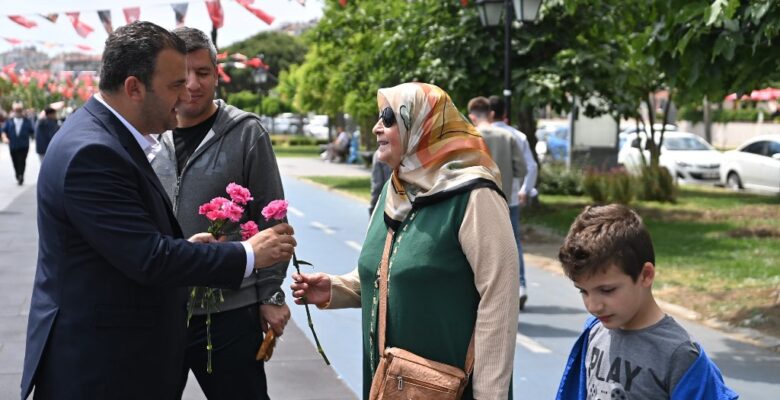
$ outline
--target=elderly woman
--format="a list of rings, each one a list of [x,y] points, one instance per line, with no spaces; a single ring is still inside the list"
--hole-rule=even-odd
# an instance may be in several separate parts
[[[363,307],[363,395],[367,399],[371,381],[379,360],[377,349],[377,309],[379,290],[375,284],[388,230],[394,232],[389,261],[389,279],[386,342],[388,347],[398,347],[432,360],[463,368],[472,333],[475,339],[474,371],[463,395],[464,399],[506,399],[511,397],[510,388],[518,314],[518,256],[508,215],[508,208],[500,189],[500,175],[479,132],[460,114],[447,93],[432,84],[407,83],[378,91],[379,118],[373,129],[379,145],[378,158],[393,169],[391,178],[385,186],[372,216],[356,270],[346,275],[336,276],[319,273],[294,275],[293,296],[300,305],[302,297],[322,308]]]

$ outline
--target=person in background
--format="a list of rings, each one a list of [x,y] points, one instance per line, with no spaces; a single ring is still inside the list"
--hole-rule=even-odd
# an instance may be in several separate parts
[[[489,119],[493,126],[506,130],[512,134],[523,155],[527,172],[523,180],[514,178],[511,191],[512,195],[509,199],[510,218],[512,222],[518,249],[520,270],[520,305],[518,309],[522,310],[528,298],[524,264],[524,258],[521,240],[520,217],[521,208],[526,207],[537,194],[535,186],[538,174],[538,165],[535,160],[528,141],[526,135],[504,122],[505,116],[505,108],[504,101],[501,97],[493,95],[489,97],[490,107],[492,114]]]
[[[185,236],[207,230],[209,221],[198,213],[198,207],[216,197],[224,196],[227,183],[235,183],[249,189],[254,199],[246,206],[246,220],[255,221],[261,230],[274,224],[262,218],[261,209],[271,201],[284,198],[282,184],[269,136],[257,115],[243,111],[214,98],[218,81],[217,52],[210,38],[203,31],[182,26],[172,32],[186,44],[187,76],[186,87],[191,99],[177,105],[177,127],[161,136],[162,150],[152,161],[152,166],[172,201],[175,214]],[[285,261],[246,277],[238,290],[222,290],[224,299],[210,315],[210,324],[202,301],[203,291],[190,300],[194,309],[188,328],[185,361],[180,375],[179,398],[186,385],[188,373],[191,369],[208,399],[268,399],[264,361],[255,359],[255,355],[263,340],[263,333],[272,328],[277,337],[282,335],[290,314],[281,286],[289,263]],[[209,328],[212,342],[212,372],[207,371],[207,337]],[[240,240],[240,233],[229,234],[227,240]]]
[[[571,351],[556,398],[560,400],[611,399],[731,400],[739,397],[725,385],[719,369],[706,355],[702,347],[692,339],[687,331],[670,316],[665,314],[656,303],[652,291],[656,268],[654,249],[649,232],[637,213],[624,205],[613,204],[602,206],[588,206],[576,217],[560,249],[558,257],[565,273],[580,293],[586,309],[592,316],[586,323],[585,329]]]
[[[372,154],[372,165],[370,182],[371,188],[371,196],[369,208],[369,215],[373,214],[377,202],[385,184],[389,179],[392,172],[389,166],[379,159],[379,149]]]
[[[1,134],[3,143],[8,144],[17,182],[21,186],[24,181],[24,174],[26,167],[26,161],[29,150],[29,144],[31,139],[34,134],[34,127],[31,121],[25,117],[22,103],[17,102],[12,104],[12,114],[5,122],[2,127]]]
[[[356,269],[349,274],[338,276],[321,273],[293,275],[293,295],[299,305],[304,295],[308,303],[328,308],[363,307],[363,399],[368,397],[371,381],[379,361],[377,345],[377,274],[386,242],[390,244],[387,310],[387,347],[399,347],[431,360],[463,368],[472,334],[475,340],[474,371],[461,399],[502,400],[509,399],[518,319],[518,276],[517,251],[511,230],[506,201],[501,191],[500,173],[481,135],[458,110],[446,92],[432,84],[407,83],[378,90],[377,97],[379,117],[373,129],[379,145],[378,158],[392,169],[392,176],[385,185],[371,219]]]
[[[349,153],[349,151],[351,136],[345,131],[343,127],[339,126],[337,128],[338,135],[334,141],[327,146],[325,157],[326,161],[333,162],[342,162],[346,160]]]
[[[44,110],[44,116],[38,120],[35,130],[36,153],[38,154],[41,161],[42,161],[52,138],[59,128],[59,122],[56,115],[56,111],[52,108],[48,107]]]

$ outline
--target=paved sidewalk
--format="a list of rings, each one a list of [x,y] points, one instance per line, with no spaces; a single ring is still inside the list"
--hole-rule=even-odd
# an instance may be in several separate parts
[[[29,154],[24,186],[18,186],[15,180],[7,145],[0,145],[0,399],[19,399],[21,376],[23,365],[27,320],[37,260],[36,184],[39,166],[38,157],[33,151]],[[337,375],[331,367],[326,366],[301,329],[308,329],[303,322],[291,321],[271,360],[266,366],[269,383],[269,393],[272,399],[293,400],[350,400],[358,398]],[[313,158],[312,163],[293,161],[280,161],[284,173],[292,171],[291,175],[355,174],[369,174],[363,167],[335,164],[329,169],[317,168],[318,164],[329,165]],[[185,400],[196,400],[205,399],[192,375],[184,395]]]

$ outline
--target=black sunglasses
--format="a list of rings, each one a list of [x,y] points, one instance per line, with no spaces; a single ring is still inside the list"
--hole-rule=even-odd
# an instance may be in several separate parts
[[[396,120],[394,112],[391,107],[385,107],[379,114],[379,119],[381,119],[382,123],[385,128],[390,128],[395,124]]]

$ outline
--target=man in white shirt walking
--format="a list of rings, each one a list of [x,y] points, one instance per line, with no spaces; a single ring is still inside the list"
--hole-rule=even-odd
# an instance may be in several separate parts
[[[505,123],[504,101],[501,97],[493,95],[489,99],[492,114],[490,119],[493,126],[509,131],[514,136],[516,144],[521,150],[526,166],[526,174],[524,179],[514,179],[511,192],[516,195],[512,196],[509,205],[510,216],[517,244],[520,268],[520,310],[522,310],[528,298],[524,267],[524,259],[521,241],[520,222],[520,213],[521,207],[526,206],[537,193],[535,187],[538,174],[538,166],[531,151],[529,143],[525,134]]]

